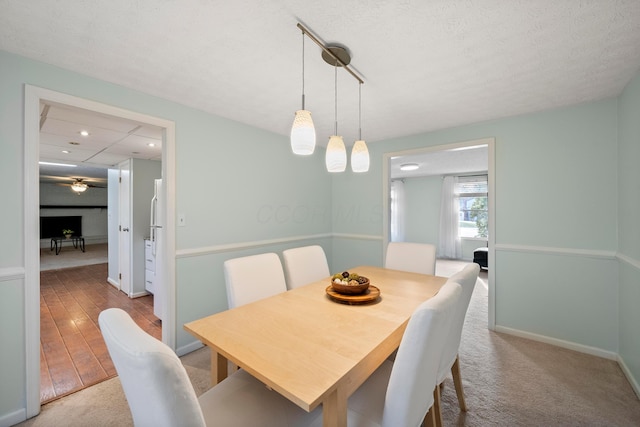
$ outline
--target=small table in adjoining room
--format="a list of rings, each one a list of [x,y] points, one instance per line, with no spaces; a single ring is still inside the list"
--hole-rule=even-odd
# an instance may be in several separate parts
[[[72,236],[68,238],[66,237],[52,237],[50,244],[50,250],[55,250],[57,256],[60,252],[62,247],[62,242],[67,241],[71,242],[76,250],[79,246],[82,252],[85,252],[85,242],[84,237],[80,236]]]

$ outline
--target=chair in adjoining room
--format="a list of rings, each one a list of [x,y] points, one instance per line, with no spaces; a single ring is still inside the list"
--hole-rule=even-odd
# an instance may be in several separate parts
[[[119,377],[136,426],[172,427],[187,426],[193,427],[216,426],[307,426],[317,419],[323,419],[321,406],[309,414],[276,392],[268,389],[260,382],[243,370],[236,371],[224,380],[201,395],[197,397],[186,371],[177,355],[166,345],[141,329],[124,310],[114,308],[103,311],[99,316],[99,324],[109,352]]]
[[[450,332],[446,339],[443,354],[438,373],[438,384],[440,385],[445,379],[450,371],[452,374],[455,388],[461,411],[467,411],[462,384],[458,353],[466,314],[470,301],[478,276],[480,268],[478,264],[472,263],[467,265],[460,271],[449,278],[448,281],[452,281],[460,284],[462,291],[461,296],[456,305],[452,321]]]
[[[283,256],[287,287],[292,289],[330,277],[330,272],[325,253],[322,247],[318,245],[309,246],[294,248],[283,251]]]
[[[398,242],[390,242],[387,248],[385,260],[385,268],[417,273],[435,275],[436,250],[435,245],[422,243]]]
[[[348,400],[348,423],[350,427],[381,426],[385,427],[406,426],[419,426],[424,421],[424,426],[434,425],[440,419],[438,387],[436,387],[438,370],[445,342],[461,292],[460,284],[448,280],[436,295],[423,303],[412,314],[405,331],[394,362],[386,360]]]
[[[256,255],[231,259],[224,261],[224,271],[229,309],[246,304],[283,292],[287,291],[283,268],[278,255],[274,253],[265,253]]]

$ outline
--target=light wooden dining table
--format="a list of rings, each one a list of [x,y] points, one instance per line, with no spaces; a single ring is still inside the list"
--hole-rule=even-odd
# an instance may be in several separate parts
[[[370,279],[371,285],[379,289],[380,295],[377,300],[361,305],[353,305],[337,302],[327,295],[326,290],[330,283],[330,278],[184,324],[184,329],[195,336],[211,349],[211,367],[212,383],[216,384],[227,377],[228,360],[244,369],[269,387],[307,411],[312,411],[322,403],[323,426],[347,427],[347,399],[382,363],[399,345],[410,316],[421,303],[435,295],[447,279],[442,277],[411,273],[371,266],[359,266],[348,270]]]

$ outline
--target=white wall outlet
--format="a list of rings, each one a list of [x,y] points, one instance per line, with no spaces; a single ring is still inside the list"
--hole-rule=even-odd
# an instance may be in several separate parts
[[[186,218],[185,214],[178,214],[178,226],[185,226],[186,224]]]

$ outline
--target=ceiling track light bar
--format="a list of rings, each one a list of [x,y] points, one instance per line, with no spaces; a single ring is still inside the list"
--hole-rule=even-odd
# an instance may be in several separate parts
[[[364,81],[342,60],[331,51],[331,46],[329,47],[325,46],[321,41],[306,28],[302,24],[298,23],[297,26],[300,30],[319,46],[328,55],[336,61],[336,66],[338,65],[342,67],[350,73],[360,84],[364,84]]]

